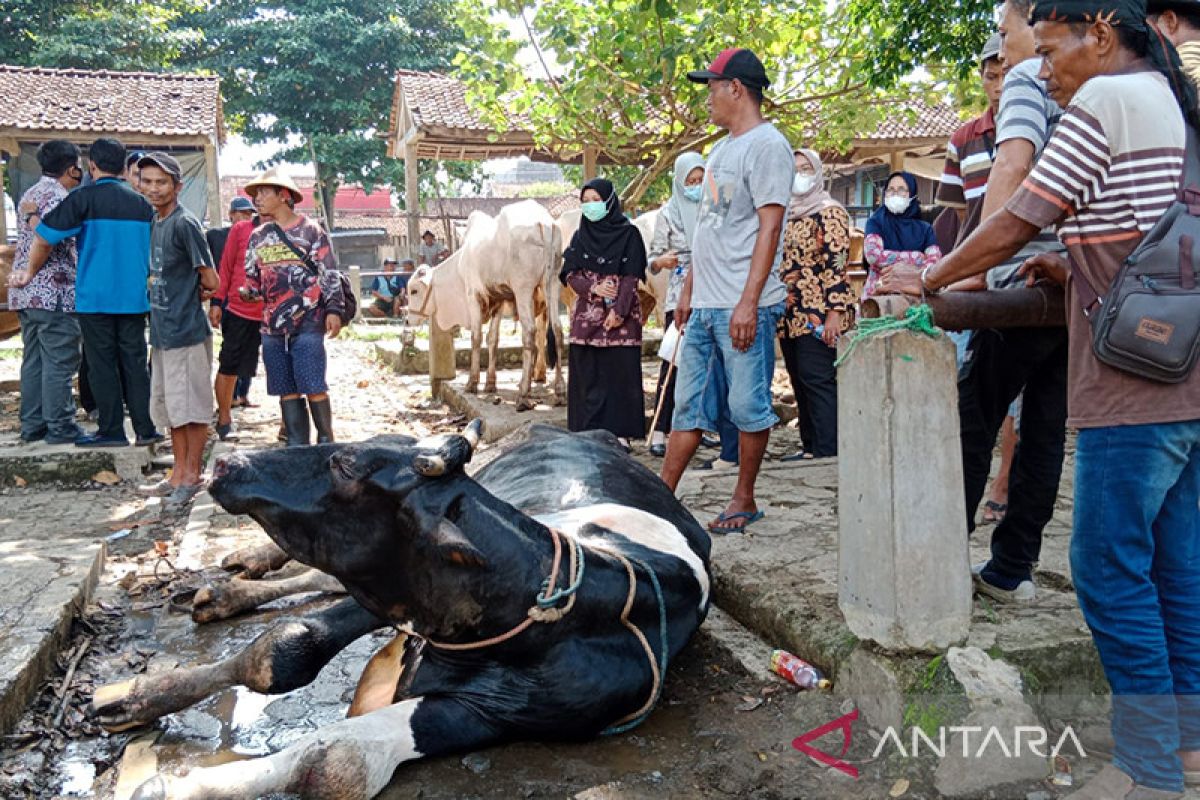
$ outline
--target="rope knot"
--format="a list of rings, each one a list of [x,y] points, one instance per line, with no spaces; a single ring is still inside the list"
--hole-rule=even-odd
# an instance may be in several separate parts
[[[891,315],[874,318],[864,318],[857,321],[856,328],[849,338],[849,343],[845,350],[836,360],[834,366],[838,367],[846,361],[859,343],[864,340],[905,330],[935,338],[941,335],[942,331],[935,325],[933,311],[927,303],[908,307],[903,318],[899,319]]]
[[[552,623],[560,621],[571,609],[571,605],[560,608],[543,608],[536,606],[529,608],[527,612],[527,617],[535,622],[544,623]]]

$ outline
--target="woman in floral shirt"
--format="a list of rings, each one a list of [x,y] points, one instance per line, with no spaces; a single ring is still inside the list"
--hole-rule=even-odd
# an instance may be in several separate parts
[[[802,450],[781,460],[788,461],[835,456],[837,452],[837,394],[835,362],[837,341],[847,322],[845,312],[853,297],[845,272],[850,242],[850,221],[847,211],[825,192],[821,160],[813,150],[796,150],[796,171],[785,231],[780,276],[788,289],[785,312],[779,323],[778,333],[786,367],[797,399]]]

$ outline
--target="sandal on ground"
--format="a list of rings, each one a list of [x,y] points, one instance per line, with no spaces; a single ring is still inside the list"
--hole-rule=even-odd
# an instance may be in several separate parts
[[[787,463],[794,462],[815,460],[815,454],[802,449],[796,453],[786,456],[781,457],[778,461]]]
[[[743,533],[747,527],[765,516],[764,512],[760,511],[753,512],[736,512],[730,513],[722,512],[714,522],[709,524],[708,531],[713,534],[724,535]],[[723,527],[719,524],[736,520],[743,520],[741,524],[733,527]]]
[[[1003,520],[1007,510],[1007,504],[1003,504],[989,499],[985,504],[985,508],[981,520],[982,524],[997,524]]]

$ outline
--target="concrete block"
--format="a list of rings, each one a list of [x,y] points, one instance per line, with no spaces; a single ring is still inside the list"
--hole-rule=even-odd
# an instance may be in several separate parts
[[[839,368],[839,606],[852,633],[894,651],[938,650],[963,641],[968,634],[972,607],[957,404],[955,349],[949,340],[901,332],[860,341],[851,357]]]

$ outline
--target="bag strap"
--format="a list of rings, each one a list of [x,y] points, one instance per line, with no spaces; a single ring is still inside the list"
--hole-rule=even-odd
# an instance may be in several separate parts
[[[300,250],[287,235],[278,223],[272,221],[269,228],[278,236],[282,243],[290,249],[301,261],[306,268],[319,275],[319,270],[312,261],[309,254]]]

